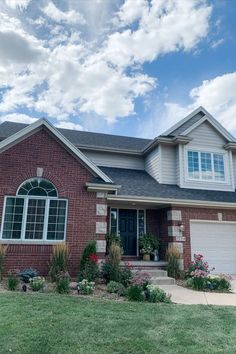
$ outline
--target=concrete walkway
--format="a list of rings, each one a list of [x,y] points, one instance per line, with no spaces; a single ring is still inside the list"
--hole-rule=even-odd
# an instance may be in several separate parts
[[[176,285],[159,285],[159,287],[163,289],[166,293],[171,294],[171,299],[174,303],[192,305],[196,304],[211,305],[232,306],[236,306],[236,281],[233,281],[232,288],[234,288],[235,293],[231,293],[227,294],[206,292],[196,291],[189,289]]]

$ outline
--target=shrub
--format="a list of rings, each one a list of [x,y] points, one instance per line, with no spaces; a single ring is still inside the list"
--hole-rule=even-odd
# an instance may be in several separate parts
[[[134,276],[131,281],[132,285],[136,285],[140,287],[144,290],[145,290],[150,283],[151,277],[149,273],[143,272],[137,272]]]
[[[199,254],[194,254],[194,261],[192,262],[191,263],[188,270],[187,269],[186,275],[187,277],[191,277],[194,275],[194,271],[196,270],[200,270],[207,274],[211,273],[209,272],[215,269],[213,267],[210,271],[208,262],[204,261],[204,259],[203,255]]]
[[[0,244],[0,281],[2,280],[4,267],[4,261],[7,251],[8,245],[4,245]]]
[[[144,234],[139,237],[139,241],[140,253],[145,254],[150,254],[156,249],[158,249],[160,243],[158,239],[154,238],[156,237],[149,233],[145,234]]]
[[[84,249],[81,260],[80,264],[80,268],[79,275],[78,277],[79,281],[86,279],[90,281],[95,281],[99,275],[98,258],[96,254],[96,242],[97,241],[93,240],[88,242],[88,243]]]
[[[207,285],[207,279],[208,273],[199,269],[194,270],[196,271],[191,272],[192,281],[192,285],[193,289],[199,290],[203,290]]]
[[[119,274],[118,279],[119,277],[119,282],[123,284],[123,286],[128,287],[130,284],[133,277],[133,273],[132,272],[131,267],[127,261],[122,267],[120,266],[119,270]]]
[[[43,291],[45,285],[45,281],[44,277],[36,276],[38,277],[31,278],[30,281],[30,287],[32,290],[33,291]]]
[[[8,272],[7,285],[8,289],[12,291],[15,291],[17,288],[19,283],[19,279],[18,274],[19,274],[19,270],[11,270]]]
[[[112,280],[112,281],[116,281],[119,282],[120,278],[120,269],[121,251],[121,247],[114,243],[112,243],[109,250],[109,253],[106,259],[105,263],[102,264],[102,275],[104,279],[105,279],[107,283]]]
[[[111,233],[106,235],[106,252],[108,255],[110,247],[112,244],[116,244],[121,247],[121,241],[120,236],[114,233]]]
[[[208,277],[207,280],[207,287],[212,290],[222,291],[226,291],[226,292],[230,291],[231,287],[231,283],[229,282],[233,279],[229,276],[224,275],[226,274],[221,274],[218,276]]]
[[[82,295],[89,295],[93,293],[95,289],[95,283],[87,280],[88,279],[84,279],[78,284],[79,286],[79,290]]]
[[[147,299],[149,302],[156,303],[162,302],[163,303],[171,303],[170,295],[167,295],[165,292],[165,291],[154,285],[148,285],[147,288]]]
[[[127,292],[127,296],[130,301],[135,301],[140,302],[145,300],[145,296],[142,287],[141,287],[137,285],[132,285],[128,288]]]
[[[169,277],[172,277],[176,279],[180,278],[181,270],[180,272],[179,262],[181,255],[181,254],[177,247],[173,245],[169,245],[166,253],[167,261],[168,261],[167,272]]]
[[[113,281],[110,281],[107,285],[107,292],[111,293],[115,293],[119,295],[120,296],[124,296],[126,292],[126,290],[123,284]]]
[[[21,280],[22,281],[26,283],[29,283],[31,279],[38,276],[38,271],[36,269],[32,268],[27,268],[25,269],[19,273],[19,276]]]
[[[57,274],[56,281],[56,291],[61,294],[66,294],[70,292],[70,277],[68,272],[59,272],[61,273]]]
[[[62,272],[64,272],[64,273],[68,271],[69,262],[70,254],[68,247],[65,243],[60,243],[62,244],[57,244],[53,246],[51,259],[50,264],[50,269],[49,274],[51,278],[52,281],[56,281],[57,276]]]

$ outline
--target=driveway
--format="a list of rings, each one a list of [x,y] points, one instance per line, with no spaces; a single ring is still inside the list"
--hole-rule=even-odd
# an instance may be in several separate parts
[[[192,305],[196,304],[211,305],[232,306],[236,306],[236,279],[233,281],[234,293],[216,293],[196,291],[189,289],[176,285],[159,285],[159,287],[163,289],[166,293],[171,294],[171,299],[174,303]]]

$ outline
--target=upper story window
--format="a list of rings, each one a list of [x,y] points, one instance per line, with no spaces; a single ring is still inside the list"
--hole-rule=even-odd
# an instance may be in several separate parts
[[[65,239],[66,218],[67,210],[67,200],[58,198],[58,194],[56,188],[50,181],[40,178],[36,178],[34,179],[28,180],[19,187],[16,196],[5,196],[1,232],[1,238],[5,240],[43,241],[61,241]]]
[[[214,153],[194,151],[188,151],[188,178],[198,180],[210,181],[225,182],[225,172],[224,155],[219,153]]]

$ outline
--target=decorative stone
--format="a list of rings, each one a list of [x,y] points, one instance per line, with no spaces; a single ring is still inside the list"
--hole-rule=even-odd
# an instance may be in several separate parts
[[[183,243],[179,242],[174,242],[170,244],[174,244],[172,245],[175,246],[182,255],[183,251]]]
[[[97,204],[96,207],[96,215],[101,216],[107,216],[107,205],[101,204]]]
[[[223,216],[222,213],[218,213],[218,221],[222,221],[223,220]]]
[[[184,260],[183,259],[179,259],[178,261],[180,270],[184,270]]]
[[[37,177],[41,178],[43,175],[43,168],[39,167],[38,166],[36,171]]]
[[[76,282],[70,282],[69,286],[71,290],[77,290],[78,283]]]
[[[107,193],[105,192],[97,192],[96,195],[97,198],[106,198],[107,197]]]
[[[178,237],[182,236],[182,232],[180,231],[179,226],[168,226],[168,236],[171,237]]]
[[[96,234],[106,234],[107,232],[107,222],[96,222]]]
[[[169,210],[167,213],[167,220],[172,221],[181,221],[182,219],[182,214],[180,210]]]
[[[104,240],[97,240],[96,243],[96,251],[99,253],[105,253],[106,251],[106,241]]]

